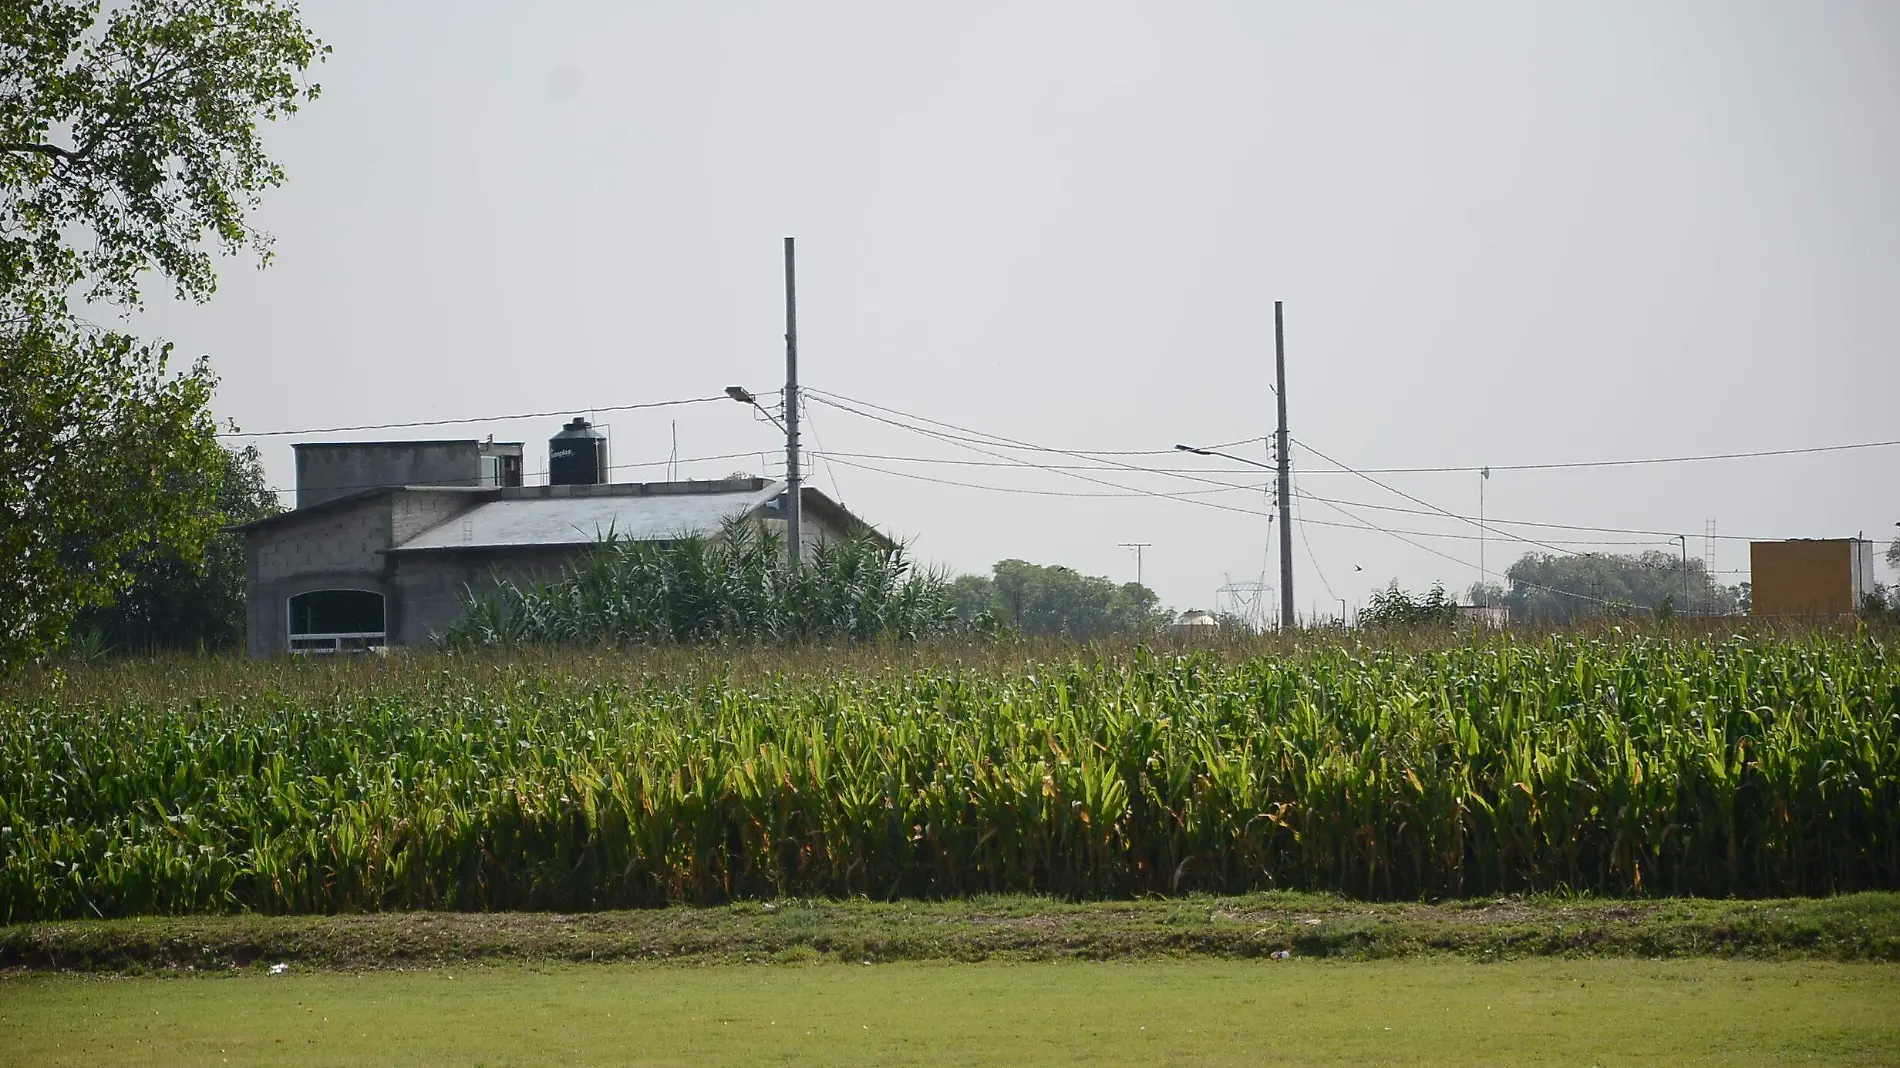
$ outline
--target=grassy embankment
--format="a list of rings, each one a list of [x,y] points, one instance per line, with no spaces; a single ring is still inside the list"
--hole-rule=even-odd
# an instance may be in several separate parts
[[[1457,1065],[1724,1064],[1891,1065],[1900,1046],[1900,967],[1884,964],[1597,961],[1522,961],[1485,965],[1443,960],[1386,961],[1346,966],[1297,960],[1106,963],[685,968],[637,965],[455,968],[430,971],[102,981],[61,977],[0,979],[0,1063],[44,1065],[582,1065],[605,1064],[1064,1065]]]
[[[278,962],[303,970],[379,969],[488,963],[645,962],[770,965],[813,962],[974,961],[1028,962],[1064,959],[1266,958],[1281,950],[1299,958],[1358,960],[1453,955],[1482,962],[1553,955],[1566,958],[1700,958],[1900,962],[1900,893],[1773,901],[1508,899],[1430,904],[1374,904],[1321,895],[1272,893],[1228,898],[1198,897],[1120,902],[1075,902],[1005,897],[943,902],[796,901],[579,914],[394,912],[373,915],[156,917],[103,921],[68,921],[0,927],[0,969],[166,973],[256,971]]]

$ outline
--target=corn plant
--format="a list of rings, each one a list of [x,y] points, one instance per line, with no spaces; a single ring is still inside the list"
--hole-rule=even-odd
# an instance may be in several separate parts
[[[970,645],[553,657],[447,654],[359,664],[173,664],[88,668],[0,691],[0,920],[226,911],[331,912],[400,909],[595,909],[797,895],[927,897],[1022,891],[1083,898],[1291,887],[1400,899],[1559,890],[1615,895],[1783,895],[1900,888],[1900,666],[1887,639],[1852,633],[1789,635],[1633,634],[1490,636],[1382,648],[1343,637],[1250,652],[1044,646],[1017,653]],[[178,686],[153,683],[139,672],[176,672]]]
[[[901,547],[887,548],[865,536],[818,542],[812,560],[797,569],[788,567],[781,538],[750,523],[734,520],[714,539],[689,537],[667,542],[640,542],[609,536],[554,581],[500,581],[493,592],[475,598],[443,639],[447,645],[691,643],[734,640],[775,641],[838,638],[857,641],[884,639],[914,640],[951,631],[956,625],[949,585],[940,574],[916,571]]]

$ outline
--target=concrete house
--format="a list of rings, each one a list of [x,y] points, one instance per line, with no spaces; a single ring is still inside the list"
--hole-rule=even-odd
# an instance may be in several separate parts
[[[504,579],[552,578],[609,532],[622,539],[665,542],[689,536],[716,537],[730,520],[749,520],[783,532],[784,483],[744,477],[713,481],[608,484],[605,439],[578,419],[551,442],[550,485],[521,485],[521,444],[461,440],[297,445],[297,508],[246,526],[247,648],[254,657],[287,652],[339,652],[425,643],[459,616],[469,595]],[[820,492],[806,486],[801,494],[806,555],[822,540],[864,533],[884,537]]]

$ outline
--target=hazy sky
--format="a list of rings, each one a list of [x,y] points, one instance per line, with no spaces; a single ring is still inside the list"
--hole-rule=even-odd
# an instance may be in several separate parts
[[[798,237],[802,377],[808,385],[930,419],[1063,450],[1139,450],[1263,437],[1272,430],[1272,300],[1286,301],[1289,393],[1299,491],[1343,502],[1418,507],[1323,462],[1313,449],[1357,467],[1502,465],[1771,449],[1900,438],[1900,12],[1893,3],[1116,4],[306,3],[306,21],[335,48],[318,102],[268,135],[291,178],[259,215],[278,240],[271,269],[231,262],[209,306],[153,305],[138,325],[212,359],[223,379],[216,410],[251,431],[598,407],[779,387],[783,371],[782,237]],[[990,456],[871,421],[811,400],[812,448],[977,464],[864,459],[817,466],[815,483],[942,566],[978,571],[1009,555],[1132,580],[1131,542],[1148,542],[1145,578],[1175,607],[1213,607],[1223,578],[1258,579],[1266,557],[1268,499],[1161,474],[1011,470]],[[1683,532],[1699,557],[1707,518],[1739,537],[1893,536],[1900,517],[1900,447],[1798,457],[1493,475],[1484,501],[1489,517]],[[1391,579],[1461,589],[1477,578],[1477,541],[1409,535],[1452,560],[1381,533],[1308,524],[1296,540],[1299,609],[1333,613]],[[665,461],[676,429],[682,458],[756,450],[762,457],[686,464],[690,477],[783,470],[776,431],[728,402],[607,415],[616,464]],[[1307,519],[1470,537],[1476,527],[1449,519],[1302,500]],[[1461,473],[1377,476],[1434,506],[1475,513],[1480,480]],[[554,418],[403,433],[528,441],[530,470],[542,469]],[[1215,459],[1117,457],[1256,487],[1267,474]],[[291,485],[290,440],[261,442],[276,484]],[[1518,529],[1543,541],[1641,541],[1622,534]],[[1496,572],[1526,548],[1493,535],[1485,559]],[[1721,541],[1716,569],[1746,567],[1745,542]],[[1037,464],[1082,465],[1068,456],[1017,452]],[[664,477],[650,466],[620,471],[619,481]]]

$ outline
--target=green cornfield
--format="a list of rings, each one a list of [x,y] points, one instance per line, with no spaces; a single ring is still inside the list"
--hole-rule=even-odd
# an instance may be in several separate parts
[[[1554,890],[1616,895],[1799,895],[1900,887],[1900,661],[1890,640],[1847,631],[1801,635],[1583,634],[1369,645],[1348,636],[1219,649],[940,646],[401,656],[345,663],[194,661],[42,671],[0,690],[0,922],[166,912],[589,909],[795,896],[935,897],[1011,891],[1083,897],[1293,888],[1393,899]]]

